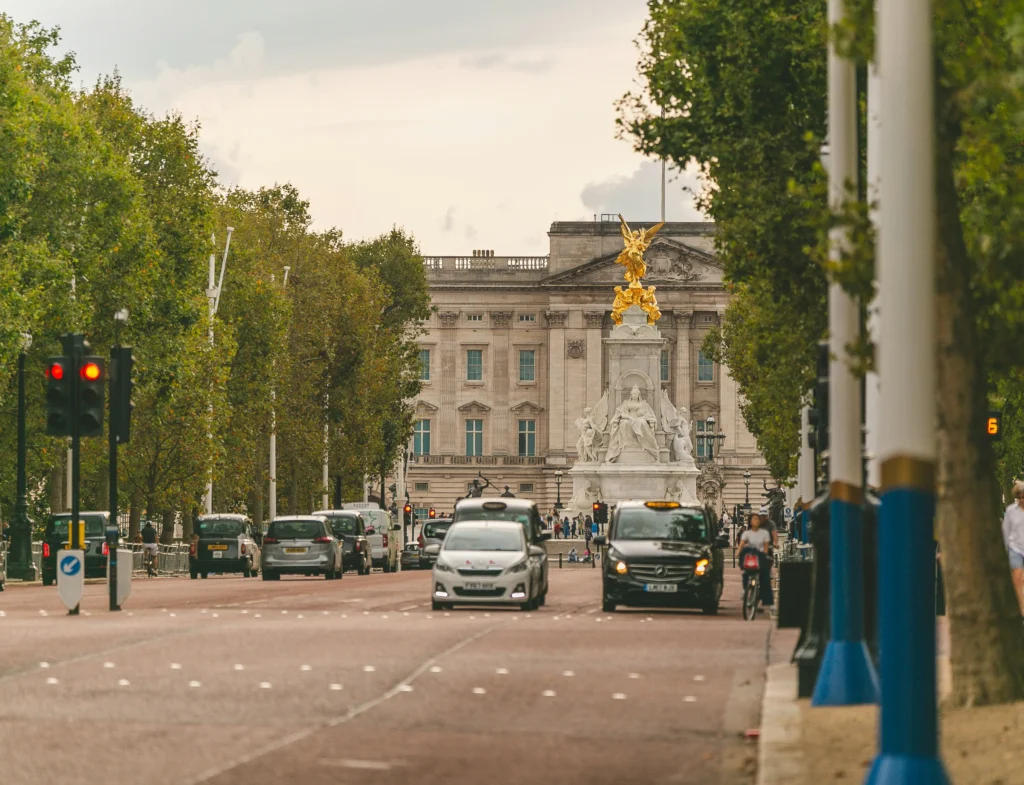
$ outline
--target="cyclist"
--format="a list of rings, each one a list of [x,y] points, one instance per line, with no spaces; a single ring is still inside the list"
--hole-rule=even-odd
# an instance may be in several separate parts
[[[746,553],[756,554],[760,563],[759,578],[761,601],[764,606],[770,609],[773,605],[773,595],[771,583],[771,569],[772,563],[769,553],[773,540],[773,534],[767,528],[762,528],[763,516],[760,511],[751,516],[750,527],[741,534],[739,543],[740,551],[739,559],[741,565]],[[744,590],[746,590],[748,577],[745,571],[743,578]]]
[[[152,522],[147,521],[141,532],[144,552],[148,570],[150,574],[155,574],[157,570],[158,542],[156,529],[153,527]]]

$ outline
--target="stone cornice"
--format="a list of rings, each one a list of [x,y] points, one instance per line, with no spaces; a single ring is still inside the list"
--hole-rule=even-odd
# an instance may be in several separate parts
[[[453,328],[457,326],[460,313],[457,311],[444,311],[437,314],[443,328]]]
[[[560,310],[562,311],[547,311],[545,314],[549,328],[565,328],[567,323],[568,315],[568,311]]]

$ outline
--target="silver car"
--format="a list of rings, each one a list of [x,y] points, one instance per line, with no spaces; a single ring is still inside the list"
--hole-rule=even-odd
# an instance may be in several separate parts
[[[334,535],[327,519],[321,516],[288,516],[275,518],[270,524],[263,541],[262,556],[263,580],[278,580],[282,574],[323,575],[327,580],[343,578],[342,552],[340,543]]]

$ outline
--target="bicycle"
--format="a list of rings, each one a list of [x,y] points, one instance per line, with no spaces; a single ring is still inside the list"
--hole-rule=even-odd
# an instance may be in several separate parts
[[[148,577],[156,577],[158,574],[156,563],[157,554],[156,550],[144,549],[144,565],[146,569]]]
[[[746,582],[743,598],[743,618],[749,622],[756,618],[761,599],[760,576],[760,560],[756,553],[749,551],[743,555],[742,565]]]

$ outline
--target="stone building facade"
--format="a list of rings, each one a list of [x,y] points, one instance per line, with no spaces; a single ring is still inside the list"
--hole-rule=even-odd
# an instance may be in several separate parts
[[[462,257],[425,257],[434,312],[420,341],[423,390],[415,404],[417,421],[407,479],[410,500],[424,518],[427,508],[448,512],[480,473],[493,484],[484,495],[503,493],[506,485],[518,497],[533,498],[544,510],[553,507],[560,493],[563,504],[573,492],[569,476],[558,477],[575,463],[578,432],[575,423],[586,406],[596,405],[607,385],[605,353],[615,285],[625,285],[622,267],[613,263],[623,245],[618,220],[554,223],[549,227],[550,253],[546,257],[496,256],[489,250]],[[666,341],[661,353],[660,382],[676,406],[688,409],[695,424],[696,457],[702,470],[697,493],[718,509],[745,502],[744,471],[750,471],[750,504],[759,504],[765,465],[739,411],[740,395],[727,369],[707,360],[699,349],[709,329],[718,324],[729,299],[713,249],[713,223],[667,223],[655,237],[647,253],[648,273],[643,283],[656,286],[662,316],[657,325]],[[712,430],[726,435],[721,442],[700,438]]]

